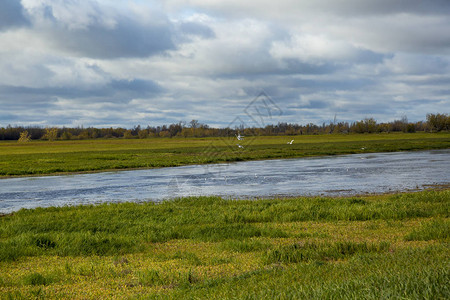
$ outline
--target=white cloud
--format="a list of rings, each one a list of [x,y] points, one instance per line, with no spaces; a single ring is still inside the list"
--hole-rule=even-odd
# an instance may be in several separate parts
[[[444,57],[437,56],[423,55],[418,55],[406,53],[397,53],[390,59],[386,60],[385,64],[387,68],[391,71],[396,74],[418,75],[441,74],[449,74],[450,68],[450,60]]]
[[[330,121],[336,112],[341,120],[357,120],[371,115],[382,122],[406,113],[411,121],[424,119],[427,112],[444,111],[449,109],[450,59],[449,2],[445,0],[421,1],[384,0],[376,1],[336,0],[225,1],[185,0],[152,1],[124,0],[5,0],[0,5],[0,104],[7,113],[1,114],[0,127],[9,123],[102,126],[127,126],[176,122],[183,120],[198,119],[211,125],[224,126],[241,114],[249,102],[263,89],[273,98],[284,112],[277,122],[315,122]]]
[[[113,29],[117,24],[117,23],[114,17],[114,10],[107,6],[104,6],[100,8],[97,2],[89,1],[72,0],[68,1],[62,0],[22,0],[22,4],[26,12],[32,21],[34,25],[39,27],[46,26],[59,26],[67,28],[69,30],[88,30],[91,26],[99,24],[99,25],[108,29]]]

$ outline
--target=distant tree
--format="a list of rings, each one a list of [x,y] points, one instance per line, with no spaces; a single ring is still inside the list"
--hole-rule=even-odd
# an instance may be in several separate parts
[[[130,139],[134,137],[132,134],[132,131],[130,130],[126,130],[124,133],[123,138],[128,139]]]
[[[135,126],[131,131],[132,135],[134,136],[138,136],[138,135],[141,130],[141,126],[139,125]]]
[[[371,133],[372,133],[376,132],[377,128],[377,121],[372,118],[365,118],[364,121],[365,126],[366,130],[366,132]]]
[[[364,126],[363,121],[359,121],[352,123],[351,127],[351,131],[357,133],[364,133]]]
[[[58,128],[52,127],[54,128],[50,128],[48,126],[45,130],[45,133],[43,137],[42,138],[47,140],[52,141],[56,140],[58,136]]]
[[[407,123],[406,132],[411,133],[417,132],[416,131],[416,127],[414,123],[409,123],[408,125]]]
[[[358,133],[372,133],[377,132],[378,126],[377,127],[377,122],[372,118],[366,118],[363,120],[359,121],[352,124],[351,129],[353,132]]]
[[[401,123],[401,128],[402,126],[401,130],[404,132],[407,132],[408,128],[408,119],[406,115],[403,115],[400,121]]]
[[[199,123],[198,120],[194,120],[194,119],[190,121],[190,127],[194,129],[198,128],[199,127]]]
[[[31,140],[31,135],[27,132],[29,131],[24,131],[20,133],[20,136],[18,140],[19,143],[23,143],[28,142]]]
[[[349,124],[346,122],[340,122],[334,125],[333,133],[338,133],[345,134],[349,132]]]
[[[159,134],[160,137],[170,137],[170,134],[168,130],[162,130],[164,131],[160,131]]]
[[[180,123],[175,124],[171,124],[168,129],[169,132],[171,137],[175,136],[182,132],[183,128],[180,121]]]
[[[415,124],[416,131],[425,131],[427,126],[427,123],[422,121],[420,121],[416,123]]]
[[[83,129],[78,135],[78,138],[81,139],[89,139],[90,137],[89,133],[87,129]]]
[[[90,128],[90,136],[92,139],[96,139],[96,138],[100,137],[100,130],[96,128]]]
[[[149,134],[148,130],[146,129],[142,129],[144,130],[140,130],[138,133],[138,135],[139,139],[143,139],[148,138]]]
[[[246,127],[242,124],[233,128],[212,128],[195,120],[188,123],[180,122],[169,125],[164,125],[152,127],[148,125],[145,129],[138,125],[130,129],[122,128],[97,128],[91,127],[85,128],[81,126],[69,128],[52,128],[13,126],[0,127],[0,140],[18,140],[23,132],[26,131],[29,138],[34,140],[41,139],[55,140],[59,137],[64,140],[71,139],[119,138],[175,137],[228,137],[233,136],[238,133],[249,136],[260,136],[264,135],[271,136],[281,135],[324,134],[335,133],[333,134],[362,133],[367,133],[399,131],[407,132],[426,131],[435,131],[450,130],[450,117],[448,114],[439,113],[435,114],[427,114],[427,121],[409,122],[405,115],[399,120],[383,123],[378,123],[372,118],[367,118],[350,124],[347,122],[338,122],[334,119],[330,124],[324,123],[317,125],[313,123],[305,124],[279,122],[277,125],[267,125],[262,128],[252,128]]]
[[[66,130],[62,133],[61,138],[63,140],[71,140],[72,138],[72,134],[68,131]]]
[[[439,113],[435,114],[428,114],[426,115],[428,126],[429,124],[430,129],[436,131],[449,130],[450,126],[450,120],[448,114],[442,114]]]

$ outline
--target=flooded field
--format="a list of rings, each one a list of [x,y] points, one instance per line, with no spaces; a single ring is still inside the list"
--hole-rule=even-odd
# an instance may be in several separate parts
[[[447,185],[450,181],[450,150],[434,150],[430,151],[378,153],[292,159],[242,162],[237,163],[140,170],[74,175],[35,177],[11,178],[0,180],[0,213],[8,213],[24,208],[28,208],[128,201],[158,201],[178,197],[206,195],[216,195],[228,198],[261,198],[281,196],[324,195],[330,196],[389,192],[421,189],[434,185]]]

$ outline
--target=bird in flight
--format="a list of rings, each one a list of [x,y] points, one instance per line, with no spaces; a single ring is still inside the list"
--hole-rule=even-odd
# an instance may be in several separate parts
[[[289,142],[286,143],[292,145],[294,141],[294,139]]]
[[[241,136],[239,132],[237,136],[236,134],[237,139],[239,140],[243,140],[244,138],[244,136]]]
[[[238,147],[243,149],[244,147],[242,145],[238,144],[237,145]]]

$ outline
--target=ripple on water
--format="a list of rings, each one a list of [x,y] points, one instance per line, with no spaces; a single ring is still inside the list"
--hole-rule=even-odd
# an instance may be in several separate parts
[[[27,208],[109,202],[136,201],[160,201],[171,198],[187,196],[216,195],[228,198],[259,198],[279,196],[316,195],[346,195],[372,193],[382,193],[409,190],[418,190],[432,186],[448,186],[450,182],[450,150],[440,150],[409,152],[377,153],[294,159],[242,162],[223,164],[140,170],[59,176],[0,179],[0,213],[8,213],[23,208]]]

